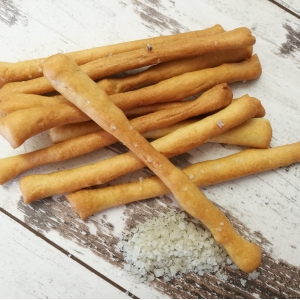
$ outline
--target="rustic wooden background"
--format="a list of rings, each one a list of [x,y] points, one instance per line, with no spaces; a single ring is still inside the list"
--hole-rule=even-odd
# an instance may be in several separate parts
[[[205,188],[204,193],[213,201],[222,208],[240,232],[255,239],[263,248],[263,261],[258,270],[259,276],[254,280],[249,280],[247,275],[237,270],[227,269],[228,281],[219,283],[214,275],[199,276],[190,274],[166,283],[158,279],[148,285],[134,282],[133,277],[123,270],[123,257],[116,251],[117,237],[121,231],[147,219],[166,206],[170,209],[177,205],[172,196],[168,195],[108,210],[83,221],[74,213],[63,195],[54,196],[29,205],[24,205],[17,182],[22,175],[0,187],[0,298],[213,298],[300,298],[300,237],[299,233],[300,215],[300,164],[294,165]],[[272,147],[299,141],[300,92],[299,88],[300,72],[300,2],[295,0],[226,0],[181,1],[177,0],[112,0],[108,1],[54,0],[0,0],[0,61],[13,61],[43,57],[59,52],[65,52],[160,35],[171,34],[210,27],[218,23],[228,30],[243,26],[250,28],[258,40],[253,51],[258,54],[263,67],[262,77],[252,82],[231,84],[235,98],[246,93],[261,99],[273,128]],[[173,162],[182,167],[196,161],[215,158],[237,152],[242,148],[226,145],[206,144],[179,157]],[[122,150],[117,144],[89,155],[60,164],[54,164],[38,168],[25,174],[50,172],[101,159],[102,155],[112,156]],[[19,149],[12,150],[4,139],[0,139],[0,158],[43,147],[49,143],[47,132],[27,141]],[[119,180],[127,181],[147,172],[143,170]],[[245,288],[241,283],[241,279],[248,279]]]

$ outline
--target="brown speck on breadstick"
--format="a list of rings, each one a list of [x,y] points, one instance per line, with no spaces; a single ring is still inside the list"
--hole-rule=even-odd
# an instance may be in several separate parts
[[[151,44],[147,44],[147,50],[151,51],[152,49],[152,45]]]

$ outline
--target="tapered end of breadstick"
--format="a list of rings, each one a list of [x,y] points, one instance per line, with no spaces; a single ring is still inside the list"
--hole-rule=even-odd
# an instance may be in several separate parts
[[[234,242],[224,246],[228,254],[234,262],[243,272],[250,273],[257,269],[261,262],[262,256],[262,252],[261,248],[257,245],[246,240],[241,236],[236,236]]]
[[[72,208],[79,216],[82,220],[83,220],[94,214],[99,213],[99,212],[111,207],[116,206],[114,205],[110,205],[110,203],[109,199],[102,199],[101,204],[93,195],[93,190],[81,190],[77,192],[71,193],[66,196]]]
[[[4,139],[6,139],[9,143],[12,148],[15,149],[20,146],[23,142],[24,141],[19,140],[17,136],[14,134],[14,130],[10,130],[12,129],[10,127],[6,125],[5,118],[6,117],[2,117],[0,120],[0,133]]]
[[[272,136],[272,128],[270,123],[267,119],[259,118],[252,118],[238,126],[233,128],[222,134],[211,139],[210,142],[231,144],[233,145],[237,145],[256,148],[260,148],[264,149],[269,147]]]

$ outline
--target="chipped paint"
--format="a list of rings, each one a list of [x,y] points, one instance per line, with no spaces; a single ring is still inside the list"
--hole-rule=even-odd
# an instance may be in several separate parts
[[[286,24],[284,24],[283,27],[287,31],[286,36],[286,42],[282,43],[280,48],[279,49],[280,53],[284,55],[291,55],[295,52],[300,50],[300,32],[299,27],[297,30],[292,28],[290,25]]]
[[[15,5],[13,0],[3,0],[1,1],[0,2],[0,20],[4,23],[9,26],[12,26],[16,24],[20,21],[21,21],[24,26],[26,26],[28,21],[26,16],[18,9],[17,5]]]
[[[255,279],[250,280],[247,274],[228,266],[224,269],[229,278],[225,283],[212,274],[202,276],[192,273],[186,274],[179,278],[175,278],[168,282],[158,279],[151,282],[151,286],[166,295],[172,298],[253,298],[254,294],[262,298],[300,298],[299,284],[300,280],[300,268],[288,264],[282,261],[274,261],[271,253],[263,252],[263,258],[261,266],[256,270],[261,274]],[[72,210],[64,196],[50,198],[35,202],[26,206],[21,198],[18,203],[18,208],[24,215],[25,223],[46,236],[49,231],[54,230],[67,239],[79,245],[84,249],[89,248],[93,253],[117,267],[123,268],[123,255],[119,253],[116,246],[119,240],[114,230],[114,225],[107,221],[105,214],[101,214],[101,218],[92,217],[86,221],[82,221]],[[159,198],[140,201],[126,205],[123,213],[126,218],[124,229],[128,230],[145,221],[158,215],[158,212],[165,212],[178,207],[177,202],[173,200],[172,196],[165,195]],[[227,216],[238,231],[243,235],[247,237],[251,236],[253,241],[258,242],[264,246],[272,244],[258,232],[253,233],[235,217],[224,211]],[[194,220],[195,226],[202,226],[198,221]],[[246,280],[246,285],[242,287],[241,280]]]
[[[182,32],[188,31],[189,29],[181,24],[173,18],[162,13],[163,10],[167,12],[168,8],[166,6],[169,1],[164,1],[164,6],[160,0],[150,1],[146,3],[143,1],[136,0],[132,0],[132,3],[134,6],[135,11],[140,17],[143,21],[143,23],[146,27],[151,29],[154,32],[161,34],[162,30],[168,32],[172,34],[176,34]],[[169,5],[174,6],[174,4],[171,0]]]

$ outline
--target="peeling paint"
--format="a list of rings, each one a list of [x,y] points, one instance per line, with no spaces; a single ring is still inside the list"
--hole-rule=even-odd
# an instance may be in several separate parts
[[[279,49],[280,53],[284,55],[291,55],[295,52],[300,50],[300,31],[298,27],[298,30],[293,29],[290,25],[286,24],[284,24],[283,27],[287,31],[286,36],[286,42],[282,43],[280,48]]]
[[[24,26],[27,26],[28,22],[28,20],[26,16],[22,13],[14,3],[13,0],[3,0],[1,1],[0,2],[0,20],[4,23],[9,26],[12,26],[16,24],[20,21],[21,21]]]
[[[152,31],[157,32],[160,34],[162,30],[168,30],[171,34],[175,34],[188,31],[189,29],[185,27],[176,20],[160,12],[164,10],[167,12],[166,1],[163,6],[160,0],[150,1],[146,4],[141,1],[137,0],[132,0],[133,6],[134,4],[135,11],[140,17],[143,21],[146,27],[152,29]],[[170,4],[173,6],[174,4],[171,0]]]
[[[256,270],[261,274],[255,279],[250,280],[247,274],[228,266],[225,270],[228,277],[226,282],[220,281],[213,273],[202,276],[192,273],[187,274],[179,278],[175,278],[168,282],[158,279],[151,282],[151,286],[169,297],[186,299],[191,298],[253,298],[253,294],[261,298],[300,298],[299,284],[300,280],[300,268],[288,264],[282,261],[275,261],[270,253],[263,252],[262,265]],[[97,218],[91,217],[87,221],[83,221],[75,214],[64,196],[51,197],[35,202],[30,205],[24,205],[22,197],[18,203],[18,208],[24,215],[24,222],[46,236],[48,231],[55,230],[62,236],[86,249],[87,248],[98,256],[119,268],[123,268],[123,255],[118,251],[116,246],[119,240],[114,231],[114,225],[108,222],[104,214]],[[149,218],[157,216],[159,212],[166,212],[179,206],[169,194],[164,196],[128,204],[124,210],[125,221],[124,230],[135,227],[137,223],[143,223]],[[236,229],[244,236],[250,237],[262,245],[271,245],[270,241],[266,240],[259,232],[252,232],[236,218],[223,210]],[[242,287],[241,280],[245,280],[246,285]],[[195,220],[196,227],[202,224]]]

